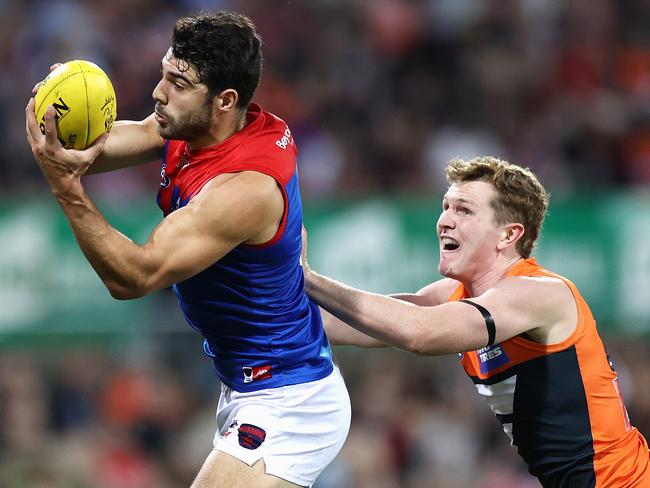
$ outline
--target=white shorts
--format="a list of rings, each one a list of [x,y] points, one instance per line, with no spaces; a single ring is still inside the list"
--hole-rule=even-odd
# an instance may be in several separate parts
[[[327,377],[317,381],[244,393],[234,391],[223,384],[217,412],[218,430],[214,438],[214,448],[233,456],[251,466],[260,459],[264,460],[267,473],[302,486],[312,486],[321,471],[336,457],[346,438],[351,420],[350,399],[338,367],[334,366],[334,371]]]

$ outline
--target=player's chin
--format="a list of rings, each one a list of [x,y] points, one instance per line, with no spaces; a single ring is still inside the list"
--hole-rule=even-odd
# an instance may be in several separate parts
[[[173,135],[171,130],[169,126],[168,125],[164,125],[164,127],[159,121],[157,127],[157,132],[159,136],[165,139],[173,139],[172,135]]]
[[[453,274],[456,267],[454,264],[455,261],[451,255],[447,252],[441,252],[438,266],[438,270],[440,274],[446,277],[452,277]]]
[[[447,277],[452,270],[452,268],[449,263],[445,260],[443,256],[441,254],[440,259],[438,266],[438,270],[441,275]]]

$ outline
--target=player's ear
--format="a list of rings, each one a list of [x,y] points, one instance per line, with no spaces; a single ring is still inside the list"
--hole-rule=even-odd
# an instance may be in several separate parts
[[[498,244],[498,249],[502,250],[512,246],[524,235],[525,229],[523,225],[519,223],[511,223],[503,226],[502,232]]]
[[[213,102],[213,108],[219,113],[228,112],[236,109],[236,107],[238,100],[238,94],[236,90],[232,89],[226,89],[221,92],[214,97]]]

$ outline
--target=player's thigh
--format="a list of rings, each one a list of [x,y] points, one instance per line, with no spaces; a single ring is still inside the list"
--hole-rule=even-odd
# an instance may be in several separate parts
[[[295,488],[299,486],[272,475],[265,474],[265,462],[261,459],[251,466],[228,454],[214,449],[206,459],[191,487],[192,488]]]

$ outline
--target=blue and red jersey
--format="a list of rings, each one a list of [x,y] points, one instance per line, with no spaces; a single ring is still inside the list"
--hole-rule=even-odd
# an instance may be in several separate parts
[[[208,181],[221,174],[255,170],[275,179],[283,194],[285,209],[278,231],[270,241],[261,245],[240,245],[205,270],[173,287],[187,322],[205,336],[204,352],[212,359],[217,375],[224,384],[237,391],[245,392],[313,381],[326,377],[333,369],[330,346],[324,332],[318,306],[306,296],[302,269],[299,263],[301,249],[302,208],[297,173],[297,149],[286,123],[252,103],[248,110],[246,127],[219,144],[191,151],[185,141],[166,141],[161,174],[162,179],[157,201],[165,216],[188,203]]]

